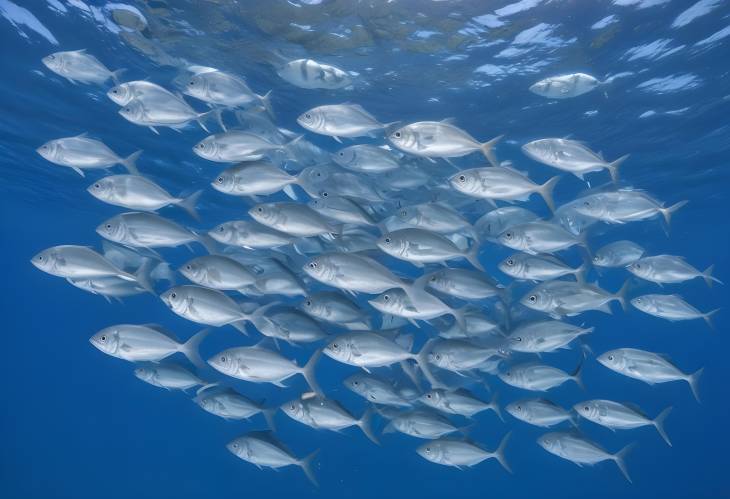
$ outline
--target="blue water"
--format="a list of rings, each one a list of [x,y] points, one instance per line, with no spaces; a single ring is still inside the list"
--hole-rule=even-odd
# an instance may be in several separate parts
[[[508,0],[423,2],[253,2],[133,1],[150,25],[141,33],[118,27],[104,2],[0,0],[0,45],[2,52],[0,147],[3,288],[0,435],[0,498],[374,497],[730,498],[727,454],[730,412],[727,313],[719,312],[714,333],[701,321],[667,322],[632,309],[608,315],[592,311],[570,321],[596,327],[588,342],[596,354],[618,347],[634,347],[668,354],[685,373],[705,367],[698,404],[684,382],[650,386],[606,370],[590,356],[584,370],[585,393],[569,382],[548,395],[566,408],[587,397],[636,402],[652,417],[673,405],[666,427],[674,446],[668,448],[651,427],[615,433],[582,420],[582,432],[613,453],[632,441],[638,444],[626,461],[634,483],[627,483],[612,462],[581,468],[545,452],[535,441],[544,431],[506,416],[503,424],[490,412],[479,414],[469,437],[491,450],[510,429],[514,433],[505,453],[515,473],[510,476],[492,459],[466,471],[430,464],[414,452],[422,442],[400,434],[385,435],[379,448],[353,428],[340,434],[312,430],[277,413],[278,437],[299,457],[321,448],[314,467],[321,486],[315,489],[298,469],[259,470],[229,454],[224,444],[246,431],[265,428],[261,415],[248,422],[226,422],[197,408],[189,394],[167,392],[136,380],[129,363],[103,355],[87,341],[98,329],[117,323],[161,323],[185,339],[200,328],[175,315],[151,295],[138,295],[113,304],[35,269],[28,261],[38,251],[59,244],[101,245],[94,227],[121,210],[98,202],[84,189],[104,172],[88,172],[86,179],[42,159],[34,149],[48,140],[88,132],[122,155],[144,149],[138,168],[173,193],[203,188],[200,230],[245,215],[246,203],[213,191],[207,184],[224,166],[197,158],[190,148],[207,134],[195,125],[179,133],[163,128],[159,136],[125,121],[105,94],[107,87],[73,85],[47,70],[39,60],[53,51],[86,48],[112,69],[127,68],[126,79],[149,79],[171,88],[182,60],[241,74],[258,93],[271,90],[278,125],[300,132],[295,116],[318,104],[359,102],[383,122],[456,118],[459,125],[481,140],[506,134],[497,152],[542,183],[555,172],[524,157],[518,146],[536,138],[574,136],[613,159],[631,153],[622,173],[624,185],[646,189],[669,205],[686,198],[690,203],[675,215],[668,238],[658,221],[598,228],[589,238],[592,248],[623,238],[636,240],[651,254],[680,254],[699,269],[715,263],[717,278],[729,282],[729,192],[730,36],[730,3],[701,0],[712,12],[699,17],[681,16],[694,2],[675,0],[517,2],[505,9]],[[352,90],[322,91],[299,89],[279,79],[262,54],[312,57],[360,73]],[[628,72],[607,88],[573,99],[552,102],[526,90],[542,77],[577,71],[589,72],[600,78]],[[354,370],[324,357],[316,372],[325,391],[359,416],[365,408],[363,401],[340,384]],[[667,286],[704,311],[727,305],[729,288],[695,281]],[[243,394],[279,405],[307,389],[297,376],[286,390],[230,380]],[[256,342],[227,327],[215,331],[202,347],[205,359],[224,348]],[[480,256],[490,274],[507,283],[495,266],[510,251],[488,243]],[[565,177],[555,192],[558,205],[571,200],[587,187],[577,179]],[[545,356],[544,361],[570,371],[580,356],[577,349]],[[617,290],[628,274],[619,270],[591,276],[605,289]],[[505,403],[527,395],[491,377],[488,382]],[[161,251],[175,268],[191,257],[187,248]],[[305,362],[313,348],[282,346],[283,355]],[[332,139],[307,133],[305,138],[331,152],[339,147]],[[413,276],[419,271],[405,263],[382,257],[390,267]],[[188,225],[183,213],[167,207],[161,214]],[[547,217],[543,201],[534,199],[523,205]],[[658,292],[655,285],[636,283],[631,293]],[[479,166],[482,159],[473,155],[458,162],[461,167]],[[595,186],[607,180],[605,172],[588,177]],[[136,48],[144,43],[155,49],[152,58]],[[608,16],[615,16],[605,28],[590,27]],[[567,252],[566,258],[577,265],[578,253]],[[200,375],[219,380],[217,373],[204,370]]]

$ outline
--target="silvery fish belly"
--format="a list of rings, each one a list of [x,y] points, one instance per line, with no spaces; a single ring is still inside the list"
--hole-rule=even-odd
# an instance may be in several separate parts
[[[215,134],[207,137],[194,146],[193,150],[198,156],[211,161],[230,163],[242,161],[253,161],[258,160],[275,151],[282,150],[283,146],[269,141],[252,132],[237,130],[232,130],[227,132]]]
[[[471,230],[471,224],[460,213],[453,208],[445,204],[433,202],[428,202],[401,208],[397,210],[396,214],[400,220],[412,226],[423,229],[442,234],[449,234],[463,230]]]
[[[365,144],[360,144],[344,148],[332,154],[332,160],[342,167],[352,171],[363,173],[379,173],[396,170],[402,165],[393,152],[388,148]]]
[[[294,237],[279,231],[267,227],[254,221],[242,221],[235,221],[227,222],[216,227],[208,233],[213,239],[221,243],[244,248],[263,249],[275,248],[288,245],[293,241]]]
[[[247,381],[258,382],[272,382],[277,383],[296,374],[300,370],[297,366],[277,353],[263,348],[255,347],[239,347],[229,349],[222,352],[208,361],[214,368],[227,375]]]
[[[673,321],[680,320],[705,319],[711,327],[712,325],[710,318],[720,309],[716,309],[707,313],[703,313],[688,303],[678,295],[649,294],[636,297],[631,300],[632,305],[638,309],[648,314]]]
[[[331,340],[325,348],[324,353],[328,356],[341,362],[361,367],[378,367],[385,366],[415,357],[393,341],[377,333],[365,332],[356,333],[340,335]]]
[[[410,407],[411,403],[398,393],[389,381],[364,373],[355,373],[343,381],[343,384],[349,389],[365,398],[369,402],[375,404],[399,407]]]
[[[154,211],[171,204],[180,204],[184,199],[174,197],[152,181],[143,177],[135,175],[114,175],[99,180],[86,189],[93,195],[103,201],[130,209],[142,211]]]
[[[401,285],[401,281],[384,266],[376,261],[364,256],[344,253],[331,253],[314,258],[303,267],[304,271],[313,278],[327,284],[347,290],[372,294],[376,294]]]
[[[507,229],[499,235],[498,241],[505,246],[531,254],[546,253],[552,253],[569,248],[574,245],[583,244],[580,239],[556,224],[544,222],[530,222],[524,224],[513,226]]]
[[[558,386],[569,380],[573,380],[580,385],[579,371],[572,376],[557,368],[546,365],[534,363],[527,363],[514,366],[504,372],[499,374],[500,379],[504,382],[515,387],[535,391],[545,391]]]
[[[594,328],[583,328],[559,321],[542,321],[525,324],[517,327],[507,338],[508,348],[513,351],[529,353],[533,353],[550,352],[561,348],[565,348],[574,340],[586,334],[593,332]]]
[[[232,167],[222,172],[211,184],[216,190],[232,195],[241,196],[267,195],[277,192],[288,185],[296,183],[297,179],[274,165],[264,162],[258,163],[246,163]]]
[[[491,282],[486,274],[480,272],[464,269],[458,269],[445,269],[434,272],[427,281],[427,286],[439,292],[444,293],[465,300],[479,300],[500,295],[503,290],[501,286]]]

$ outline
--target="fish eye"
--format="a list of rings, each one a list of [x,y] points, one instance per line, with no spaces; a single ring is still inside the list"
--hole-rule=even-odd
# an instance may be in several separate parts
[[[389,295],[384,295],[383,297],[384,301],[389,301],[390,298]]]
[[[190,270],[192,269],[191,265],[187,264],[189,265],[186,265],[186,270]]]
[[[430,280],[431,282],[435,282],[437,281],[437,277],[436,276],[432,276]]]
[[[535,295],[531,295],[529,298],[529,301],[533,303],[536,302],[537,298]]]
[[[309,266],[311,269],[315,269],[317,267],[317,263],[315,262],[310,262]]]
[[[221,226],[218,228],[218,232],[224,232],[224,230],[225,230],[223,226]]]
[[[235,449],[236,449],[240,446],[236,443],[235,443],[231,446]]]
[[[505,373],[507,377],[511,377],[511,372],[509,371]]]
[[[344,156],[344,152],[342,151],[340,151],[339,154],[339,156],[343,157]]]
[[[355,381],[352,383],[356,386],[357,386],[359,385],[359,381]]]
[[[613,355],[609,355],[608,358],[609,361],[613,361],[614,360],[614,356]]]
[[[431,451],[430,447],[426,447],[425,451],[428,453],[432,452]]]
[[[112,225],[110,224],[106,224],[106,228],[109,229],[113,228],[112,227]]]
[[[55,60],[56,56],[55,58],[55,55],[49,55],[49,59],[51,60]]]
[[[405,217],[406,215],[407,217],[407,210],[402,210],[401,213],[401,215]]]
[[[100,188],[100,184],[99,183],[95,183],[97,184],[94,184],[94,188],[98,189]]]
[[[586,201],[582,204],[587,207],[591,205],[590,204],[588,201]]]
[[[441,358],[441,354],[436,354],[435,356],[436,360],[440,360]]]
[[[588,412],[589,411],[589,407],[588,406],[584,406],[584,411]]]
[[[385,241],[385,243],[389,244],[391,241],[391,239],[390,238],[386,238]]]
[[[517,408],[518,411],[521,411],[522,410],[521,405],[518,405]]]
[[[117,94],[119,91],[117,89],[113,89],[112,92],[113,94]]]
[[[402,132],[395,132],[394,135],[396,138],[400,138],[402,134],[400,133]]]
[[[433,398],[432,397],[432,393],[431,395],[430,393],[425,396],[429,399]]]
[[[192,80],[190,81],[189,81],[188,85],[190,86],[194,86],[195,84],[196,83]]]
[[[104,342],[106,341],[106,336],[104,335],[103,334],[100,338],[101,341]]]
[[[311,300],[308,300],[305,302],[306,306],[310,306],[312,305]]]
[[[323,191],[321,195],[323,196],[321,197],[328,197],[328,193],[327,191]]]
[[[466,178],[465,175],[460,175],[459,177],[459,181],[461,182],[465,182]]]
[[[43,256],[41,255],[39,255],[38,258],[39,261],[43,261]]]
[[[197,146],[198,148],[202,150],[203,148],[204,150],[205,146],[203,143],[199,143]]]
[[[599,261],[599,257],[598,256],[594,256],[593,259],[594,262],[598,262]]]
[[[217,182],[219,183],[223,183],[224,179],[221,175],[220,177],[217,178]]]
[[[639,269],[641,268],[641,264],[637,263],[635,264],[635,268]]]
[[[523,340],[521,339],[523,338],[519,337],[514,338],[516,339],[516,341],[520,342]]]
[[[172,298],[176,298],[177,296],[178,295],[174,292],[172,293],[171,293],[170,297]]]
[[[224,355],[220,357],[220,362],[225,363],[227,359]]]
[[[321,177],[321,172],[317,171],[318,172],[315,172],[317,177]]]
[[[291,404],[290,407],[291,410],[295,410],[296,407],[295,404]]]
[[[335,349],[339,348],[337,343],[333,343],[332,346]]]
[[[305,116],[306,119],[311,119],[311,115],[310,113],[306,113]]]
[[[513,259],[509,259],[508,261],[507,259],[507,264],[510,266],[514,265],[514,263]]]
[[[127,113],[130,113],[131,112],[131,108],[127,107],[123,110]]]
[[[505,235],[505,236],[507,239],[511,239],[512,238],[512,234],[511,232],[507,232]]]
[[[259,213],[263,213],[264,210],[263,207],[258,207],[257,210]]]

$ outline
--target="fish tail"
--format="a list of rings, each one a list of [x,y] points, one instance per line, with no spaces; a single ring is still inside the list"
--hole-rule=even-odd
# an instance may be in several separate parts
[[[266,421],[267,425],[271,431],[276,432],[276,426],[275,422],[274,417],[276,413],[277,409],[276,407],[266,408],[261,410],[262,415]]]
[[[213,238],[208,235],[204,233],[199,233],[193,232],[196,236],[198,241],[205,249],[209,254],[213,255],[218,252],[218,247],[216,242]]]
[[[458,309],[451,309],[450,312],[453,317],[460,328],[465,332],[467,331],[467,327],[465,315],[469,309],[469,305],[464,306]]]
[[[419,353],[414,355],[414,359],[429,382],[433,388],[446,388],[443,384],[436,379],[432,373],[428,364],[428,355],[436,339],[430,339],[424,344]]]
[[[698,386],[699,380],[705,368],[701,368],[695,372],[687,377],[687,381],[697,402],[700,402],[699,391],[698,392],[699,384]]]
[[[714,324],[712,320],[712,316],[719,312],[720,308],[718,308],[702,315],[703,318],[708,325],[712,330],[716,330]]]
[[[316,365],[322,354],[322,350],[321,348],[316,351],[312,355],[309,360],[302,369],[301,372],[313,392],[320,396],[323,396],[323,392],[319,386],[315,377],[315,369]]]
[[[613,183],[617,183],[619,179],[619,168],[624,161],[629,158],[630,155],[627,154],[619,158],[608,164],[607,168],[611,176]]]
[[[672,410],[671,406],[663,410],[652,422],[657,431],[667,444],[671,447],[672,445],[670,440],[664,428],[664,423],[667,417]]]
[[[626,446],[618,452],[611,457],[617,465],[619,469],[629,483],[633,483],[630,477],[625,463],[625,459],[628,453],[632,450],[635,445],[633,443]]]
[[[585,356],[584,355],[577,367],[576,370],[572,373],[571,378],[582,390],[586,390],[582,380],[582,373],[584,364]]]
[[[702,276],[708,286],[708,287],[712,287],[714,282],[716,282],[720,284],[724,284],[722,281],[712,276],[714,269],[714,264],[708,267],[704,272],[703,270]]]
[[[298,464],[302,469],[308,479],[317,487],[319,487],[317,480],[312,470],[312,462],[319,452],[319,448],[298,462]]]
[[[671,223],[671,217],[673,213],[681,208],[689,202],[686,200],[684,200],[666,208],[660,208],[659,210],[662,214],[665,220],[667,227],[670,227]]]
[[[551,212],[555,212],[555,207],[553,197],[553,191],[555,187],[561,178],[562,177],[558,175],[553,177],[539,187],[538,193],[542,196],[544,200]]]
[[[263,108],[272,119],[276,118],[272,107],[270,97],[271,99],[272,89],[262,96],[258,96],[261,104]]]
[[[504,135],[500,135],[484,143],[480,144],[480,149],[483,155],[485,156],[492,166],[499,166],[496,156],[493,150],[495,145],[504,137]]]
[[[194,335],[180,347],[180,352],[184,354],[192,364],[199,368],[205,367],[205,364],[201,358],[199,352],[199,346],[211,331],[210,327],[200,331]]]
[[[498,447],[494,452],[493,455],[506,471],[510,473],[513,473],[511,468],[506,460],[504,452],[506,445],[510,438],[512,432],[510,431],[503,437]]]
[[[480,271],[484,272],[485,270],[478,258],[481,248],[481,244],[479,241],[475,240],[472,244],[467,253],[464,254],[464,258],[473,266]]]
[[[188,213],[191,217],[197,221],[200,221],[200,217],[197,211],[196,206],[199,199],[203,192],[203,190],[199,190],[197,191],[178,202],[177,205]]]
[[[627,278],[624,282],[622,286],[617,292],[614,296],[614,299],[618,301],[624,311],[627,311],[627,307],[628,307],[626,298],[631,284],[631,278]]]
[[[136,166],[136,162],[140,155],[142,154],[143,150],[138,150],[127,157],[121,160],[120,162],[127,170],[130,174],[135,175],[139,175],[139,172]]]
[[[362,417],[357,423],[358,427],[361,429],[367,438],[377,445],[380,445],[380,443],[372,429],[372,417],[374,413],[372,407],[368,407]]]
[[[225,126],[222,120],[222,109],[216,107],[206,112],[198,114],[197,119],[196,120],[202,129],[210,134],[210,130],[205,126],[205,120],[212,116],[216,118],[216,120],[221,127],[223,131],[227,131]]]
[[[140,266],[136,271],[134,275],[135,281],[144,289],[152,294],[156,294],[151,279],[151,274],[152,270],[156,267],[156,261],[150,258],[145,258]]]
[[[119,85],[120,83],[119,77],[125,72],[128,70],[125,68],[121,68],[112,72],[111,73],[111,78],[115,85]]]
[[[497,392],[496,391],[494,395],[492,398],[489,405],[491,410],[494,411],[494,412],[501,421],[504,422],[504,419],[501,410],[499,406],[499,396]]]

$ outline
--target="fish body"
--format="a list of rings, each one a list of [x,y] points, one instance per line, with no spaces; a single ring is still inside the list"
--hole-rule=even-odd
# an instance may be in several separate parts
[[[618,173],[620,165],[628,158],[628,154],[612,162],[608,162],[581,142],[569,139],[559,138],[549,138],[532,141],[522,146],[522,151],[529,157],[534,160],[574,175],[582,180],[586,174],[608,169],[615,183],[618,179]]]
[[[277,203],[267,203],[254,206],[248,211],[252,218],[261,224],[289,235],[296,237],[309,237],[337,232],[339,230],[331,222],[308,206],[292,202],[281,202]]]
[[[115,216],[105,221],[97,227],[96,232],[105,239],[130,247],[156,248],[169,247],[175,247],[195,242],[206,245],[207,241],[195,232],[167,219],[153,213],[145,212],[127,212]]]
[[[701,319],[705,320],[711,328],[714,327],[711,318],[720,309],[716,309],[706,313],[701,312],[695,307],[688,303],[679,295],[648,294],[633,298],[630,303],[639,310],[653,316],[673,321]]]
[[[494,284],[491,278],[482,272],[466,269],[450,268],[434,271],[427,279],[427,286],[432,289],[445,294],[464,300],[480,300],[502,295],[503,290],[501,285]]]
[[[112,79],[116,84],[119,74],[124,70],[111,71],[93,55],[87,53],[85,49],[73,51],[63,51],[54,53],[42,58],[42,62],[48,69],[74,83],[79,82],[83,83],[104,84],[107,80]]]
[[[471,232],[473,230],[470,223],[455,209],[445,204],[436,202],[428,202],[399,208],[396,212],[396,216],[403,222],[413,227],[441,234],[450,234],[462,231]]]
[[[145,80],[139,80],[122,83],[115,86],[107,92],[107,96],[114,102],[120,106],[124,106],[137,97],[148,101],[157,99],[162,100],[176,99],[175,94],[156,84]]]
[[[139,379],[151,385],[169,390],[175,389],[180,390],[187,390],[196,386],[201,386],[206,385],[206,382],[178,364],[158,364],[148,363],[134,369],[134,375]]]
[[[297,178],[289,174],[271,163],[260,161],[262,162],[244,163],[227,169],[220,173],[211,184],[213,188],[220,192],[235,196],[253,196],[273,194],[298,182]]]
[[[715,266],[710,266],[706,271],[702,272],[686,262],[684,258],[680,256],[668,255],[655,255],[641,258],[631,263],[626,267],[632,274],[643,279],[659,284],[671,284],[684,282],[696,278],[701,278],[705,280],[708,286],[712,286],[713,282],[723,283],[711,275]]]
[[[401,166],[399,160],[391,150],[381,147],[368,144],[358,144],[341,149],[331,156],[333,161],[343,168],[359,173],[374,174],[397,170]]]
[[[507,338],[507,342],[510,350],[517,352],[528,353],[543,353],[552,352],[562,348],[567,348],[570,343],[583,335],[593,333],[594,327],[584,328],[554,320],[529,323],[519,326],[513,330]]]
[[[421,445],[417,450],[418,454],[427,460],[436,464],[455,467],[461,469],[474,466],[488,459],[495,458],[509,473],[511,471],[504,457],[504,448],[510,436],[509,432],[502,440],[498,448],[492,452],[485,450],[473,443],[467,441],[451,440],[443,439],[430,441]]]
[[[538,444],[550,453],[579,465],[593,465],[606,460],[614,461],[617,465],[627,481],[631,482],[624,462],[624,458],[632,446],[631,444],[615,454],[611,454],[604,450],[596,444],[577,434],[566,432],[552,432],[544,435],[538,438]]]
[[[57,165],[69,167],[83,177],[85,170],[106,169],[120,163],[132,174],[137,175],[136,160],[142,152],[140,150],[125,158],[120,157],[101,141],[89,138],[85,133],[78,136],[58,139],[50,141],[37,148],[36,151],[47,160]]]
[[[314,452],[302,459],[297,458],[267,432],[251,432],[230,442],[225,446],[233,454],[243,460],[255,465],[260,468],[265,467],[275,469],[291,466],[300,467],[310,481],[317,486],[317,482],[311,468],[311,464],[318,451]]]
[[[197,213],[195,209],[195,205],[201,193],[200,190],[187,198],[171,196],[168,192],[151,180],[139,175],[113,175],[98,180],[88,187],[87,191],[96,198],[104,202],[117,206],[136,211],[148,211],[153,212],[170,205],[178,206],[197,219]]]
[[[506,406],[504,409],[514,417],[529,424],[540,427],[551,427],[564,422],[568,421],[575,424],[571,413],[554,403],[546,399],[536,398],[534,399],[524,399],[513,402]]]
[[[654,426],[662,438],[671,446],[670,440],[664,430],[663,424],[665,419],[671,410],[671,407],[663,411],[656,419],[652,420],[639,409],[625,404],[609,400],[600,400],[596,399],[576,403],[573,408],[578,415],[588,420],[612,430],[621,429],[632,429],[647,426]]]
[[[148,325],[120,324],[103,329],[90,338],[90,343],[105,354],[132,362],[159,362],[176,353],[183,353],[190,361],[199,366],[203,365],[198,353],[198,346],[207,335],[209,331],[203,330],[184,343],[179,342],[168,332],[159,326]]]
[[[573,98],[589,92],[595,89],[604,83],[592,76],[584,73],[574,73],[549,77],[539,81],[530,86],[529,90],[533,93],[540,96],[552,99],[560,99]]]
[[[498,268],[503,272],[513,278],[522,280],[543,281],[547,281],[559,278],[568,275],[574,276],[577,280],[581,280],[587,270],[587,265],[582,265],[577,268],[571,267],[559,259],[551,255],[534,255],[522,253],[515,253],[498,264]]]
[[[270,249],[277,248],[291,244],[296,237],[268,227],[255,221],[230,221],[217,226],[207,234],[216,241],[225,244],[250,249]]]
[[[208,255],[197,257],[184,264],[179,270],[183,275],[191,281],[196,284],[214,289],[225,291],[233,291],[240,290],[255,283],[257,278],[243,265],[234,259],[221,255]]]
[[[422,229],[412,228],[406,228],[384,234],[378,239],[377,244],[382,251],[394,257],[411,262],[419,266],[428,263],[439,263],[458,258],[465,258],[477,269],[484,270],[478,259],[479,244],[474,244],[469,250],[463,250],[457,246],[450,240],[442,235]]]
[[[264,137],[249,131],[231,130],[225,132],[211,135],[196,144],[193,148],[193,152],[201,158],[216,162],[227,163],[233,163],[249,161],[257,161],[276,153],[288,155],[290,146],[300,139],[296,138],[286,144],[282,144],[271,142]]]
[[[597,310],[611,314],[610,303],[616,301],[620,303],[622,308],[626,309],[626,297],[629,281],[627,280],[622,288],[615,295],[594,285],[585,283],[565,281],[549,281],[539,284],[521,299],[520,303],[531,309],[544,312],[555,318],[566,316],[574,316],[589,310]]]
[[[478,219],[474,226],[475,231],[479,236],[483,240],[495,241],[505,231],[515,226],[536,221],[540,218],[536,214],[524,208],[517,206],[506,206],[491,210]]]
[[[249,87],[244,80],[236,76],[219,70],[202,72],[193,75],[187,82],[183,90],[185,94],[201,100],[209,104],[232,108],[239,107],[249,108],[254,106],[270,111],[269,95],[261,96],[254,93]]]
[[[546,391],[561,385],[568,381],[573,381],[577,384],[582,387],[582,382],[580,376],[580,366],[574,374],[569,374],[557,368],[547,365],[530,362],[514,366],[499,374],[499,378],[508,385],[532,391]]]
[[[448,414],[452,414],[464,416],[470,418],[479,413],[489,409],[492,410],[501,418],[501,413],[495,399],[490,404],[480,400],[466,390],[450,390],[438,388],[429,391],[422,395],[418,400],[428,406]]]
[[[326,105],[313,108],[300,115],[297,120],[300,126],[312,132],[333,137],[339,140],[339,136],[351,138],[367,136],[374,136],[386,126],[378,121],[360,105],[352,104],[339,104],[337,105]]]
[[[574,235],[556,224],[539,221],[512,226],[499,235],[498,240],[499,243],[510,248],[534,255],[541,253],[552,253],[566,249],[576,245],[585,245],[584,241],[579,237]]]
[[[288,62],[277,70],[277,74],[286,81],[298,87],[308,89],[323,89],[332,90],[345,88],[352,85],[352,80],[349,74],[345,71],[335,66],[323,63],[310,59],[297,59]]]
[[[581,214],[607,223],[618,224],[647,220],[661,215],[669,226],[672,214],[688,202],[682,201],[669,207],[664,207],[661,203],[642,191],[627,189],[622,189],[617,191],[601,192],[586,196],[577,201],[574,209]]]
[[[552,196],[552,192],[560,177],[554,177],[544,184],[539,185],[530,180],[527,175],[510,167],[499,166],[482,167],[462,171],[453,175],[449,180],[452,187],[459,192],[480,199],[510,201],[527,201],[531,195],[536,193],[542,196],[550,209],[554,212],[554,204]]]
[[[352,375],[345,379],[342,383],[350,390],[364,398],[369,402],[374,404],[398,407],[411,407],[411,402],[402,396],[390,382],[370,374],[360,372]]]
[[[644,248],[633,242],[625,240],[621,240],[606,245],[596,251],[592,261],[595,266],[607,268],[618,268],[625,267],[641,258],[645,252]]]

